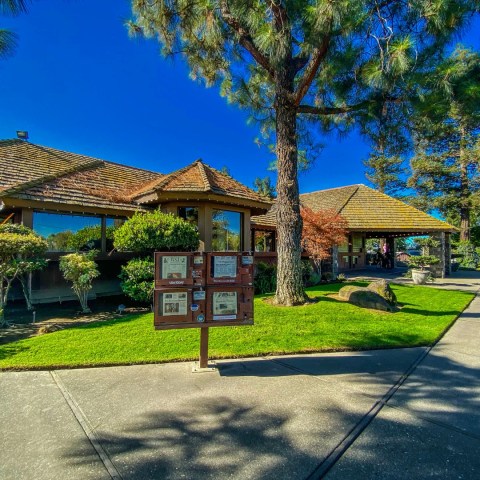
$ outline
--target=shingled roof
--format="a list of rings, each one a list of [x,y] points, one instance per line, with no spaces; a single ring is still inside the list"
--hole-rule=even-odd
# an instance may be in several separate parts
[[[0,140],[0,198],[14,198],[26,200],[113,209],[137,210],[140,206],[130,200],[131,191],[139,190],[146,183],[163,178],[164,175],[149,171],[122,165],[86,156],[37,145],[21,140]]]
[[[314,210],[331,209],[342,215],[347,220],[350,231],[382,232],[410,234],[428,232],[453,232],[456,228],[401,201],[361,184],[349,186],[335,188],[300,195],[301,204]],[[252,217],[252,224],[257,227],[266,226],[273,226],[277,223],[275,219],[276,211],[275,206],[265,215]]]
[[[153,201],[159,201],[183,193],[199,198],[212,198],[213,195],[217,200],[221,200],[221,197],[225,197],[225,201],[232,202],[232,197],[239,204],[243,204],[248,205],[266,210],[270,207],[272,202],[267,198],[261,195],[237,181],[228,175],[217,170],[204,163],[200,160],[197,160],[189,165],[145,186],[141,191],[135,193],[132,198],[141,203]]]
[[[26,141],[15,139],[0,141],[0,200],[13,204],[17,200],[37,202],[48,202],[66,205],[130,211],[146,208],[147,203],[160,203],[182,193],[200,198],[250,207],[254,212],[263,213],[271,207],[270,201],[229,176],[220,172],[198,160],[183,168],[167,175],[127,166],[86,156],[37,145]]]

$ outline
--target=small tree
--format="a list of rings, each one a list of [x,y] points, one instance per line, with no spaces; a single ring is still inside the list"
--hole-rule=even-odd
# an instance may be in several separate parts
[[[14,231],[16,227],[12,225],[8,226],[2,226],[2,230],[0,230],[0,327],[5,326],[4,310],[7,303],[8,297],[12,282],[16,279],[42,266],[38,258],[47,250],[47,244],[43,239],[25,227],[19,226],[18,232]]]
[[[114,247],[118,250],[138,253],[139,257],[130,260],[122,269],[120,277],[122,281],[122,289],[125,294],[137,301],[148,302],[152,301],[154,286],[154,265],[152,256],[154,251],[193,251],[199,248],[199,234],[195,226],[179,217],[157,211],[135,214],[114,232]]]
[[[17,255],[16,263],[18,262],[20,269],[17,278],[21,284],[27,308],[29,311],[33,310],[33,306],[31,296],[31,292],[29,286],[29,276],[35,271],[45,268],[47,261],[42,255],[47,251],[47,242],[43,246],[37,250]],[[36,235],[30,228],[20,224],[5,224],[0,226],[0,234],[5,233],[12,233],[22,235],[34,235],[38,238],[42,238]]]
[[[60,268],[66,280],[72,282],[72,288],[79,299],[83,313],[90,313],[91,311],[88,305],[88,294],[92,288],[93,279],[100,275],[95,262],[93,258],[97,252],[95,251],[91,251],[87,253],[74,253],[63,256],[60,259]]]
[[[303,222],[302,241],[302,245],[314,262],[318,273],[321,273],[321,261],[329,257],[333,246],[346,242],[348,223],[343,217],[332,210],[322,210],[315,212],[306,206],[301,211]]]

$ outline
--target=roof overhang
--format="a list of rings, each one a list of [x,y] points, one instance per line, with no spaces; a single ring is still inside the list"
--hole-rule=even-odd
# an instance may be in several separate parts
[[[211,192],[191,191],[171,191],[162,193],[153,192],[137,198],[136,201],[142,205],[147,205],[162,204],[175,201],[195,201],[210,202],[228,206],[234,206],[251,209],[251,215],[260,215],[266,213],[271,207],[272,203],[267,201],[264,202],[247,199],[231,195],[225,195],[215,194]]]
[[[80,203],[72,204],[56,202],[50,202],[30,200],[8,197],[1,198],[3,200],[5,209],[26,208],[41,211],[43,210],[52,212],[73,213],[85,213],[101,215],[124,216],[130,216],[137,211],[148,211],[150,208],[138,205],[138,206],[133,205],[126,208],[119,208],[99,207]]]

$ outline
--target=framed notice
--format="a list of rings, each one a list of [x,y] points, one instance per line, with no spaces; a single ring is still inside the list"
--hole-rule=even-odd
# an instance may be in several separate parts
[[[187,256],[165,256],[162,258],[161,269],[161,279],[183,279],[187,278]]]
[[[212,296],[212,300],[213,320],[233,320],[237,318],[238,309],[237,292],[235,291],[231,291],[227,292],[213,292]]]
[[[237,275],[237,256],[220,256],[216,255],[218,256],[213,256],[213,278],[235,278]]]
[[[160,315],[167,316],[187,316],[187,292],[170,292],[168,293],[163,293],[161,296],[161,301],[159,306],[160,310]]]

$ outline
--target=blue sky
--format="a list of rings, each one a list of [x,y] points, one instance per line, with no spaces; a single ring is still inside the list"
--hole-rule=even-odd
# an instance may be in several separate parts
[[[159,44],[152,40],[130,39],[122,22],[130,16],[130,3],[126,0],[51,0],[32,2],[28,14],[13,18],[1,18],[1,26],[15,31],[19,37],[19,46],[15,57],[0,61],[0,90],[1,94],[0,138],[14,138],[16,130],[28,130],[31,142],[165,173],[184,166],[198,158],[217,168],[228,166],[233,177],[251,187],[256,176],[274,175],[266,170],[272,158],[268,151],[255,145],[256,127],[248,126],[246,112],[226,103],[215,88],[208,89],[189,80],[187,69],[180,60],[164,60],[159,56]],[[342,142],[334,137],[325,139],[326,148],[312,169],[300,177],[300,190],[304,192],[357,183],[366,183],[362,161],[368,156],[368,146],[354,133]],[[471,46],[480,49],[479,22],[463,41]]]

